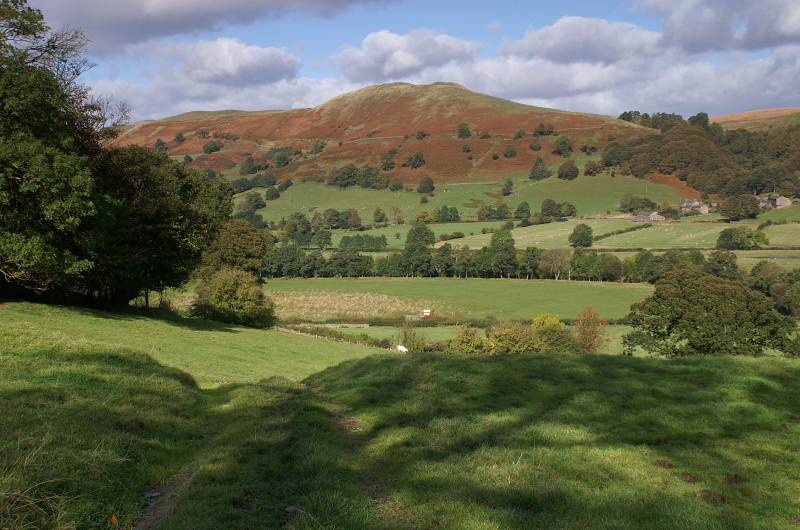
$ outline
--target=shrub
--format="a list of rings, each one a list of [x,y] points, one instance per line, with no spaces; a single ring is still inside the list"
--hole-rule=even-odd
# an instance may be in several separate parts
[[[273,303],[265,296],[263,290],[253,275],[243,270],[231,268],[222,268],[211,276],[209,280],[201,284],[197,292],[197,299],[193,308],[194,313],[203,318],[259,328],[271,327],[274,323],[275,319]]]
[[[433,181],[430,176],[425,176],[421,178],[421,179],[416,191],[420,193],[430,193],[435,190],[435,186]]]
[[[504,322],[496,325],[491,329],[488,337],[489,351],[492,355],[507,354],[529,354],[542,351],[533,329],[528,325],[511,322]]]
[[[473,327],[465,326],[460,326],[455,337],[450,341],[448,347],[448,352],[456,354],[469,355],[484,355],[490,352],[488,341],[482,335],[479,330]]]
[[[509,159],[513,158],[517,156],[517,151],[511,146],[505,146],[503,156],[508,159]]]
[[[430,135],[427,131],[421,130],[417,132],[415,136],[417,140],[423,140]]]
[[[540,314],[534,320],[532,326],[533,333],[538,351],[558,353],[568,353],[576,351],[577,347],[575,339],[567,326],[557,316],[549,314]]]
[[[175,135],[174,140],[175,144],[180,144],[185,141],[185,137],[184,133],[180,132],[179,132]]]
[[[570,156],[573,150],[571,142],[569,138],[565,136],[561,136],[555,143],[555,147],[553,152],[565,158]]]
[[[607,344],[608,340],[606,329],[607,322],[596,313],[592,307],[588,307],[578,315],[574,325],[576,342],[580,351],[587,354],[596,354]]]
[[[417,169],[425,165],[426,163],[423,152],[416,152],[405,159],[403,163],[403,167],[408,167],[412,169]]]
[[[280,193],[277,188],[273,187],[275,186],[269,186],[265,191],[265,199],[269,201],[270,200],[275,200],[279,198],[280,197]]]
[[[493,153],[492,156],[492,160],[499,160],[500,156],[496,153]]]
[[[716,249],[731,250],[746,250],[757,249],[761,245],[768,245],[768,240],[766,235],[763,231],[753,230],[747,227],[736,227],[734,228],[728,228],[720,232],[716,245]]]
[[[517,130],[513,137],[515,139],[520,139],[524,137],[526,133],[525,132],[524,130],[520,129],[521,130]]]
[[[408,349],[409,353],[421,353],[425,351],[427,347],[427,343],[423,335],[414,328],[406,325],[401,328],[397,338],[398,344],[403,346]]]
[[[532,151],[536,152],[541,150],[541,144],[537,143],[531,143],[529,147],[531,151]]]
[[[572,180],[576,179],[579,175],[579,169],[572,160],[568,160],[560,165],[557,174],[559,179],[568,180]]]
[[[203,145],[203,152],[207,154],[217,152],[221,150],[223,146],[221,142],[217,140],[212,140]]]
[[[472,133],[468,125],[469,124],[463,123],[459,125],[458,130],[458,138],[463,139],[471,137]]]

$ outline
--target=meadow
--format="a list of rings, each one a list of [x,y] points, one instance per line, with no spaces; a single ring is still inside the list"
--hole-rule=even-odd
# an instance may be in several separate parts
[[[407,234],[413,225],[409,223],[401,225],[395,225],[367,230],[362,231],[342,230],[333,231],[332,236],[332,246],[338,247],[343,236],[364,235],[368,235],[377,237],[386,236],[388,249],[401,250],[404,246]],[[440,234],[451,234],[454,232],[462,232],[467,236],[481,234],[482,229],[496,229],[502,226],[503,223],[499,221],[478,221],[474,222],[434,223],[427,224],[433,232],[438,241]],[[399,233],[400,237],[396,237]]]
[[[358,187],[344,189],[317,182],[297,182],[287,190],[277,200],[268,201],[266,207],[258,211],[266,221],[278,221],[297,211],[312,216],[313,212],[333,208],[339,210],[355,207],[364,223],[370,222],[375,208],[380,207],[390,216],[395,208],[402,213],[407,222],[413,220],[420,211],[431,211],[444,205],[458,207],[463,220],[476,220],[478,208],[484,204],[498,204],[505,200],[513,210],[521,201],[527,201],[533,211],[538,211],[542,201],[549,198],[559,202],[572,202],[580,215],[589,215],[615,211],[622,197],[628,193],[646,195],[657,203],[666,202],[678,205],[681,200],[676,190],[669,186],[627,176],[598,175],[593,177],[581,176],[570,182],[553,177],[535,182],[523,177],[515,180],[515,186],[511,195],[504,198],[501,193],[502,182],[473,182],[438,184],[435,191],[426,204],[420,204],[421,195],[414,191],[371,190]],[[236,199],[237,203],[243,199],[241,193]],[[263,195],[264,189],[256,189]]]
[[[587,306],[592,306],[604,318],[613,319],[625,317],[631,305],[652,293],[652,286],[643,284],[541,280],[430,278],[363,278],[355,279],[319,278],[314,279],[276,279],[268,281],[265,288],[268,294],[275,297],[279,317],[289,319],[318,320],[347,317],[364,319],[372,317],[418,314],[424,309],[431,309],[444,317],[514,319],[531,319],[539,313],[552,313],[564,318],[573,318]],[[301,297],[302,303],[289,306],[294,310],[290,312],[283,310],[294,297]],[[356,298],[365,294],[373,295],[378,298]],[[398,310],[392,309],[389,303],[395,303]]]

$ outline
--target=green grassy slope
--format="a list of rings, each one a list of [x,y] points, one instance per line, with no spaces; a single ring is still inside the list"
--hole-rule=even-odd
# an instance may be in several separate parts
[[[155,318],[135,313],[116,313],[24,303],[0,304],[0,327],[10,332],[17,327],[37,330],[50,335],[63,336],[105,345],[110,352],[126,348],[147,353],[160,362],[190,372],[201,386],[213,386],[233,382],[255,382],[268,377],[281,376],[297,380],[328,366],[350,359],[375,353],[372,348],[326,341],[274,331],[266,331],[178,317]]]
[[[464,220],[476,219],[477,210],[481,204],[497,204],[504,199],[513,209],[522,201],[528,201],[533,211],[538,211],[542,201],[547,198],[562,202],[573,202],[580,215],[598,214],[607,211],[615,211],[621,198],[628,193],[641,196],[647,196],[658,203],[667,202],[677,205],[681,200],[676,190],[666,185],[653,183],[627,176],[600,175],[592,177],[582,176],[573,181],[562,180],[552,177],[535,183],[524,176],[515,179],[515,189],[510,196],[503,198],[501,194],[502,183],[491,183],[483,182],[438,184],[435,192],[427,204],[420,204],[420,194],[406,191],[368,190],[361,188],[343,189],[316,182],[297,182],[277,199],[268,202],[266,207],[258,211],[266,221],[277,221],[295,212],[301,212],[311,215],[314,210],[356,208],[365,223],[371,222],[372,214],[376,207],[381,207],[389,215],[395,207],[402,212],[407,221],[412,220],[422,210],[430,211],[443,205],[458,207]]]
[[[434,309],[460,313],[466,317],[476,318],[493,316],[499,319],[530,319],[541,313],[553,313],[565,318],[573,318],[585,307],[591,305],[605,318],[620,318],[626,315],[631,304],[644,298],[652,292],[652,286],[641,284],[620,284],[614,283],[538,280],[464,279],[442,278],[371,278],[349,279],[320,278],[316,279],[278,279],[269,281],[266,286],[268,292],[289,292],[298,293],[311,292],[334,293],[373,293],[412,300],[416,299],[437,304]],[[426,307],[419,307],[419,312]]]

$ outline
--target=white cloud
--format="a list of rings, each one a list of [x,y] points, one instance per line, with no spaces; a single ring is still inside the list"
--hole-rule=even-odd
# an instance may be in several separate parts
[[[454,61],[470,60],[476,56],[479,46],[475,43],[444,34],[436,34],[428,30],[421,29],[402,35],[385,30],[370,33],[363,40],[360,48],[348,47],[335,57],[332,62],[351,80],[361,82],[378,82],[417,74],[428,68],[438,67]]]
[[[213,41],[204,41],[178,46],[177,50],[183,61],[183,69],[186,75],[195,81],[203,83],[212,83],[224,85],[257,85],[295,77],[301,62],[299,58],[281,49],[248,45],[237,39],[227,38],[220,38]]]
[[[538,57],[564,63],[577,62],[615,62],[634,55],[652,55],[658,53],[659,33],[649,31],[632,24],[623,22],[610,22],[603,19],[569,16],[560,19],[550,26],[528,31],[520,40],[508,42],[503,46],[502,51],[507,54],[525,57]]]
[[[321,16],[332,16],[359,4],[382,4],[393,0],[160,0],[31,0],[31,5],[42,10],[48,23],[55,28],[67,27],[83,29],[92,42],[92,51],[98,53],[109,53],[117,51],[127,45],[162,37],[216,30],[230,24],[248,24],[258,20],[280,17],[293,12],[298,12]]]

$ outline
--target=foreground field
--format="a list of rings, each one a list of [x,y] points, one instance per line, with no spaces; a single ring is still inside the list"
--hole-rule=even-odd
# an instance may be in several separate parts
[[[0,309],[0,501],[0,528],[167,528],[171,529],[258,528],[446,528],[450,529],[551,528],[676,528],[709,529],[792,528],[800,519],[800,362],[783,359],[696,358],[680,360],[602,356],[543,355],[481,359],[441,356],[376,355],[329,367],[299,383],[276,377],[253,384],[254,372],[269,373],[258,347],[242,348],[237,329],[186,328],[173,321],[9,302]],[[230,384],[202,391],[185,372],[158,364],[145,353],[148,347],[168,364],[183,366],[181,358],[163,356],[166,337],[190,342],[192,333],[198,337],[182,355],[189,356],[217,334],[216,357],[241,366],[233,372],[202,353],[193,367],[230,380]],[[331,344],[307,338],[302,356],[275,354],[304,372],[304,356],[321,367],[338,361],[318,353]],[[278,346],[280,333],[255,332]],[[355,359],[368,350],[342,343]],[[131,335],[140,348],[126,347]]]
[[[652,291],[652,286],[640,284],[537,280],[425,278],[369,278],[351,279],[320,278],[316,279],[271,279],[266,286],[267,292],[276,299],[278,317],[286,319],[321,320],[337,318],[364,318],[419,313],[424,309],[432,309],[444,317],[515,319],[530,319],[540,313],[552,313],[564,318],[573,318],[586,307],[592,305],[603,317],[611,319],[624,317],[628,312],[630,305],[648,296]]]
[[[273,376],[282,376],[298,380],[324,368],[352,358],[371,354],[377,351],[371,348],[325,341],[273,331],[266,331],[178,317],[156,318],[135,313],[114,313],[22,303],[0,304],[0,329],[10,334],[15,330],[27,330],[57,342],[62,337],[104,345],[108,351],[115,351],[121,348],[147,353],[160,362],[178,368],[191,374],[201,386],[213,386],[234,382],[254,382]]]

